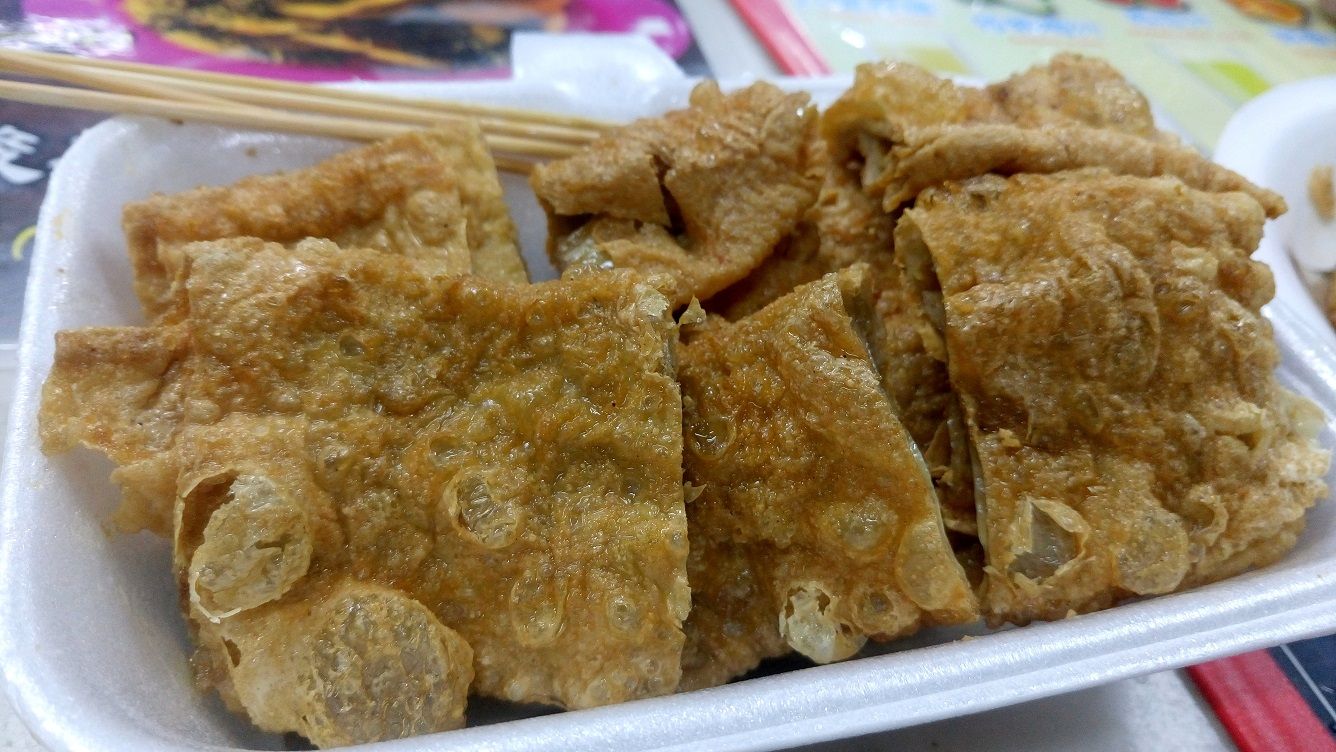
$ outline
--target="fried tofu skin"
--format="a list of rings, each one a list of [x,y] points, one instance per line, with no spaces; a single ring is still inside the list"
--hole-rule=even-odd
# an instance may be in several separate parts
[[[298,732],[320,748],[384,741],[463,727],[469,686],[473,678],[473,651],[458,633],[442,624],[430,610],[399,590],[344,579],[306,583],[288,600],[199,628],[199,640],[219,646],[211,671],[228,677],[226,702],[234,711],[247,713],[257,728],[278,732]],[[198,667],[206,656],[199,654],[195,662]]]
[[[184,358],[188,350],[187,337],[182,328],[104,327],[58,332],[53,367],[43,388],[38,427],[43,451],[52,455],[81,445],[104,453],[118,466],[111,478],[122,488],[122,503],[111,522],[128,533],[146,528],[166,537],[170,532],[175,478],[163,453],[173,442],[184,408]]]
[[[680,348],[679,375],[683,387],[687,481],[701,492],[688,506],[691,546],[689,573],[694,596],[683,660],[683,688],[717,685],[755,666],[759,660],[794,649],[822,664],[850,657],[870,638],[889,639],[913,632],[923,625],[969,621],[977,616],[975,599],[946,539],[929,472],[883,389],[861,330],[873,325],[866,267],[859,265],[804,286],[739,322],[709,321]]]
[[[1199,192],[1172,178],[1139,178],[1090,171],[1055,175],[988,176],[923,193],[897,226],[897,247],[926,283],[930,312],[944,329],[951,379],[963,405],[975,451],[981,539],[987,555],[982,601],[989,623],[1024,623],[1107,607],[1124,598],[1176,591],[1273,562],[1293,546],[1307,508],[1327,491],[1322,480],[1330,457],[1314,441],[1322,417],[1314,405],[1278,386],[1273,373],[1279,359],[1269,325],[1258,310],[1275,292],[1269,269],[1248,257],[1259,239],[1266,212],[1249,194]]]
[[[881,259],[891,259],[894,223],[862,190],[855,176],[833,159],[824,139],[816,137],[812,139],[807,167],[810,180],[820,187],[792,234],[779,244],[775,252],[742,280],[705,301],[705,309],[734,321],[759,310],[803,284],[815,281],[829,273],[862,261],[870,265]]]
[[[518,249],[517,235],[504,202],[495,167],[476,124],[461,121],[407,134],[344,152],[305,170],[247,178],[228,186],[200,188],[180,194],[159,195],[125,206],[123,223],[136,280],[136,290],[149,319],[157,319],[180,306],[181,294],[172,286],[182,264],[181,246],[189,242],[251,236],[287,244],[309,237],[330,239],[341,245],[371,248],[412,257],[437,260],[446,272],[475,274],[491,279],[522,283],[528,280]]]
[[[1314,167],[1310,172],[1307,182],[1307,194],[1316,214],[1322,222],[1329,223],[1336,220],[1336,180],[1333,176],[1333,165],[1320,165]]]
[[[710,81],[693,90],[689,107],[618,129],[573,156],[537,167],[530,181],[549,218],[548,253],[560,269],[583,265],[636,269],[646,273],[665,273],[674,280],[670,300],[676,309],[694,297],[703,300],[746,276],[790,236],[817,193],[818,184],[808,173],[808,159],[817,117],[805,93],[788,94],[762,82],[726,96]]]
[[[751,314],[801,285],[859,262],[866,264],[877,324],[867,334],[875,340],[871,349],[886,388],[899,417],[929,464],[940,498],[947,527],[960,533],[975,534],[975,507],[967,436],[948,380],[943,345],[924,312],[917,288],[910,283],[893,251],[894,219],[861,189],[856,176],[832,158],[823,139],[816,139],[812,169],[823,187],[794,234],[752,274],[704,303],[704,308],[732,320]]]
[[[422,605],[473,648],[476,692],[518,701],[587,707],[673,691],[680,671],[681,624],[689,607],[681,461],[681,409],[670,349],[675,331],[664,296],[629,272],[589,273],[542,285],[516,286],[432,273],[413,260],[308,240],[290,249],[253,240],[253,248],[201,243],[187,249],[191,377],[180,455],[179,520],[209,518],[198,547],[179,546],[178,567],[187,567],[192,615],[207,622],[236,620],[264,604],[289,605],[309,579],[340,576],[397,590]],[[252,534],[219,516],[226,509],[199,492],[202,477],[238,499],[237,483],[263,487],[294,510],[239,517],[275,530]],[[238,571],[271,573],[252,587],[216,571],[247,555],[251,540],[293,540],[291,555],[264,550],[272,565],[236,567]],[[264,416],[283,417],[281,441],[262,438],[275,424],[256,421]],[[266,461],[283,446],[292,459]],[[211,544],[208,525],[220,531]]]
[[[227,704],[267,731],[296,731],[322,747],[377,741],[462,727],[467,694],[474,676],[472,648],[401,584],[374,584],[375,578],[351,576],[346,531],[335,497],[323,490],[313,475],[305,445],[310,423],[303,417],[236,413],[209,425],[192,425],[183,432],[178,451],[184,462],[174,528],[174,558],[182,598],[198,648],[192,662],[203,685],[217,688]]]
[[[883,209],[893,213],[927,187],[986,174],[1050,173],[1089,167],[1104,167],[1116,173],[1145,177],[1172,176],[1199,190],[1215,192],[1244,191],[1254,197],[1272,218],[1284,213],[1285,203],[1279,195],[1259,187],[1155,130],[1144,98],[1104,62],[1068,54],[986,89],[962,88],[905,63],[864,64],[858,69],[853,87],[830,108],[822,120],[823,133],[856,162],[865,189],[882,199]]]
[[[44,385],[40,419],[40,436],[44,452],[55,453],[83,445],[100,449],[119,462],[136,459],[166,446],[178,423],[182,407],[179,389],[163,390],[163,385],[179,382],[175,370],[187,348],[181,328],[97,327],[57,332],[53,372]]]
[[[1072,53],[1061,53],[1053,56],[1047,64],[1034,66],[1005,80],[985,87],[984,91],[999,118],[1025,128],[1039,128],[1052,124],[1059,125],[1077,123],[1095,128],[1113,130],[1153,140],[1174,140],[1172,136],[1158,132],[1147,98],[1110,64],[1100,59]]]
[[[433,263],[310,239],[288,247],[251,238],[188,244],[181,253],[187,316],[170,327],[67,332],[46,395],[41,427],[50,450],[87,442],[135,468],[151,457],[154,482],[168,487],[178,583],[199,647],[195,662],[202,680],[264,729],[300,732],[324,746],[458,727],[468,689],[486,695],[579,708],[671,692],[677,687],[690,595],[686,580],[687,532],[683,503],[681,401],[673,370],[675,332],[666,297],[631,272],[585,272],[561,281],[526,287],[446,274]],[[392,673],[408,662],[415,667],[407,680]]]
[[[1050,173],[1089,167],[1105,167],[1119,174],[1143,177],[1171,176],[1196,189],[1213,192],[1246,192],[1259,202],[1271,218],[1285,212],[1285,202],[1279,195],[1253,185],[1240,175],[1214,163],[1188,147],[1154,141],[1109,130],[1051,126],[1041,129],[1025,129],[1010,125],[991,125],[934,127],[913,132],[908,143],[891,149],[888,161],[891,167],[868,184],[869,189],[884,194],[883,207],[890,211],[912,200],[923,189],[946,182],[991,173]]]

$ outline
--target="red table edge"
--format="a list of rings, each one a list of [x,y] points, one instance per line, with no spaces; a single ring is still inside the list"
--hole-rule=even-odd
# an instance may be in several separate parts
[[[1261,650],[1190,667],[1188,672],[1242,752],[1275,752],[1297,750],[1312,752],[1336,752],[1336,741],[1267,650]]]
[[[785,74],[796,76],[816,76],[829,75],[831,70],[806,34],[794,20],[781,0],[731,0],[732,5],[754,33]]]

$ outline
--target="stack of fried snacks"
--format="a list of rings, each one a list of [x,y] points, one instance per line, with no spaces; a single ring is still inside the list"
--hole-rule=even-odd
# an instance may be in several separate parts
[[[1317,409],[1276,385],[1273,372],[1278,359],[1269,326],[1257,312],[1275,292],[1269,270],[1250,259],[1266,219],[1284,212],[1284,201],[1156,131],[1143,97],[1106,63],[1064,54],[1049,63],[984,89],[961,88],[906,65],[871,65],[861,68],[854,86],[827,113],[822,128],[869,195],[900,217],[894,245],[933,325],[970,433],[979,535],[985,556],[981,606],[990,623],[1017,623],[1103,608],[1130,596],[1169,592],[1273,561],[1292,546],[1306,509],[1321,496],[1328,456],[1315,445]]]
[[[1128,597],[1175,591],[1274,561],[1293,545],[1306,511],[1323,493],[1328,456],[1314,442],[1320,418],[1313,405],[1278,386],[1273,375],[1278,355],[1260,308],[1274,293],[1268,269],[1250,260],[1265,220],[1284,211],[1284,202],[1156,130],[1145,98],[1106,63],[1072,54],[985,88],[961,87],[907,64],[861,66],[853,87],[823,115],[804,164],[817,192],[759,265],[719,292],[683,281],[713,317],[698,335],[716,355],[705,371],[729,385],[754,348],[791,346],[786,360],[799,364],[823,346],[791,326],[766,329],[823,275],[856,264],[871,299],[870,315],[852,314],[892,407],[928,468],[952,545],[974,579],[988,623],[1019,623],[1106,607]],[[771,410],[747,419],[752,432],[780,412],[760,386],[731,406],[717,384],[706,401],[692,397],[710,378],[693,374],[704,352],[688,337],[681,366],[688,426],[686,476],[705,487],[688,506],[693,545],[691,574],[696,609],[688,622],[688,683],[704,685],[790,647],[820,661],[843,657],[865,637],[888,637],[858,623],[856,607],[829,575],[813,589],[787,584],[779,623],[760,630],[738,605],[711,606],[711,600],[757,608],[775,565],[748,560],[759,541],[786,556],[801,556],[813,542],[793,530],[786,507],[764,494],[778,484],[785,503],[804,503],[806,530],[816,530],[838,506],[785,472],[830,455],[811,445],[801,461],[789,455],[817,415],[838,435],[841,412],[831,402],[848,370],[822,366],[790,397],[806,408],[766,438],[739,439],[735,410]],[[633,254],[611,255],[598,236],[581,236],[579,255],[563,255],[565,186],[547,179],[572,161],[540,170],[533,186],[552,216],[554,263],[638,267]],[[820,594],[821,648],[794,637],[793,619],[808,591]],[[693,447],[692,427],[742,448],[731,466]],[[637,142],[639,126],[606,138],[585,159]],[[617,193],[613,171],[593,171],[597,193]],[[777,466],[760,470],[748,453],[773,449]],[[743,109],[750,90],[724,97],[725,107]],[[684,257],[700,264],[695,244],[682,243]],[[822,561],[854,560],[849,546]],[[856,468],[858,450],[835,451]],[[834,496],[864,499],[863,492],[845,488]]]
[[[82,442],[112,456],[130,507],[121,519],[168,520],[181,596],[196,640],[196,675],[263,729],[300,732],[322,747],[456,728],[469,691],[519,701],[586,707],[670,692],[677,687],[689,596],[682,476],[681,398],[673,369],[675,330],[668,302],[657,289],[629,271],[592,273],[536,286],[459,273],[460,260],[517,256],[490,160],[443,167],[430,161],[443,154],[485,155],[473,130],[412,136],[345,154],[305,172],[244,181],[235,187],[149,200],[126,211],[133,257],[163,274],[139,276],[154,325],[62,332],[41,415],[48,450]],[[313,237],[284,245],[254,237],[219,237],[233,230],[288,240],[286,226],[367,244],[360,249]],[[478,216],[502,218],[506,225],[469,243]],[[359,175],[394,187],[372,198],[355,187]],[[376,176],[386,161],[422,167]],[[480,183],[453,188],[461,174]]]
[[[964,88],[904,64],[864,65],[847,94],[820,117],[807,98],[762,83],[728,94],[702,83],[686,109],[615,130],[572,157],[536,168],[531,183],[549,218],[548,250],[563,279],[529,285],[491,161],[471,126],[414,134],[338,156],[309,170],[151,199],[126,207],[127,240],[149,326],[62,331],[40,418],[48,452],[84,444],[111,456],[125,501],[116,521],[171,536],[182,604],[196,642],[196,676],[263,729],[299,732],[323,747],[459,727],[469,693],[580,708],[720,684],[791,651],[823,664],[933,625],[1053,619],[1209,582],[1275,561],[1294,545],[1330,461],[1315,441],[1321,413],[1275,381],[1278,352],[1260,308],[1274,294],[1270,271],[1248,257],[1284,202],[1155,130],[1145,98],[1103,62],[1065,54],[992,87]]]

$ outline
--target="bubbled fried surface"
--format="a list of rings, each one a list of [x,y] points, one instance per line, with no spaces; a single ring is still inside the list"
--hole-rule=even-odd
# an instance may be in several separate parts
[[[853,86],[826,112],[821,127],[842,153],[855,157],[864,187],[883,201],[883,207],[891,213],[928,187],[990,173],[1048,173],[1088,167],[1104,167],[1119,173],[1144,177],[1173,176],[1202,191],[1247,191],[1275,218],[1286,209],[1281,196],[1256,186],[1155,130],[1146,99],[1106,62],[1067,53],[982,90],[958,86],[904,62],[860,65]]]
[[[180,194],[160,195],[125,206],[123,221],[140,300],[150,318],[160,317],[180,303],[172,284],[183,263],[179,247],[188,242],[248,236],[286,244],[313,237],[415,257],[436,259],[447,271],[521,283],[528,280],[493,162],[475,123],[461,121],[414,132],[341,153],[308,169],[248,178],[227,186],[200,188]]]
[[[529,288],[439,274],[438,265],[310,240],[289,248],[252,239],[229,239],[184,248],[188,317],[158,329],[108,329],[69,333],[51,381],[42,423],[52,451],[82,440],[110,452],[144,486],[175,505],[174,546],[179,586],[199,647],[195,662],[202,680],[265,729],[299,731],[321,744],[340,744],[455,727],[474,671],[466,654],[476,656],[477,692],[577,708],[673,691],[677,684],[689,592],[685,579],[686,523],[682,505],[680,396],[671,371],[673,328],[663,296],[628,273],[593,273]],[[379,588],[394,597],[368,606],[364,641],[317,663],[310,620],[334,581]],[[363,662],[365,679],[346,679],[340,667]],[[394,679],[397,664],[411,659],[410,681]]]
[[[1096,128],[1111,129],[1151,139],[1171,138],[1157,131],[1147,98],[1126,80],[1118,70],[1104,60],[1072,53],[1060,53],[1052,57],[1046,64],[1034,66],[1003,81],[987,86],[984,91],[1001,117],[1022,127],[1042,127],[1049,124],[1078,123]]]
[[[981,537],[988,556],[982,603],[990,623],[1023,622],[1101,608],[1129,596],[1162,593],[1221,578],[1275,560],[1293,545],[1304,511],[1323,493],[1328,456],[1314,441],[1321,418],[1312,404],[1280,388],[1272,374],[1278,359],[1269,324],[1258,312],[1274,291],[1270,270],[1248,258],[1260,238],[1265,212],[1248,194],[1198,192],[1171,178],[1136,178],[1093,171],[1046,176],[984,177],[922,194],[897,227],[897,247],[909,257],[929,255],[935,270],[952,382],[965,408],[979,466]]]
[[[824,138],[813,137],[807,167],[810,179],[820,187],[792,234],[781,243],[774,253],[743,279],[704,302],[706,310],[736,320],[757,311],[801,285],[860,261],[871,262],[891,258],[894,224],[873,200],[864,194],[855,176],[834,160]]]
[[[44,453],[59,453],[81,445],[104,453],[118,466],[111,477],[122,489],[122,503],[112,520],[116,526],[128,532],[148,529],[165,536],[171,529],[171,513],[175,479],[162,453],[172,445],[184,408],[185,386],[183,359],[189,347],[185,331],[179,327],[98,327],[57,332],[54,362],[43,389],[38,425]]]
[[[814,140],[812,172],[821,182],[821,191],[794,233],[752,274],[707,301],[704,307],[733,321],[754,312],[805,283],[858,262],[865,263],[875,311],[865,336],[898,416],[930,466],[948,528],[971,534],[976,528],[968,442],[947,375],[944,350],[923,309],[918,290],[907,277],[893,250],[894,221],[860,186],[857,176],[833,157],[824,139]]]
[[[549,218],[548,252],[559,269],[579,265],[626,268],[670,275],[674,285],[669,297],[674,307],[685,305],[693,297],[703,300],[742,278],[765,259],[792,232],[816,194],[817,184],[807,173],[808,154],[816,116],[805,93],[786,94],[770,84],[759,83],[725,96],[713,82],[704,82],[693,91],[689,107],[652,119],[640,120],[599,139],[572,157],[537,166],[530,181]]]
[[[681,347],[679,372],[684,398],[687,479],[701,494],[689,504],[693,606],[683,660],[683,687],[716,685],[781,651],[795,649],[822,663],[849,657],[870,637],[888,639],[915,631],[923,623],[956,623],[976,616],[974,597],[947,543],[929,473],[886,395],[852,312],[869,314],[867,268],[859,265],[804,286],[739,322],[709,321]]]
[[[919,192],[931,186],[990,173],[1050,173],[1090,167],[1103,167],[1117,173],[1142,177],[1171,176],[1198,190],[1217,192],[1245,191],[1261,204],[1271,218],[1285,212],[1285,201],[1277,194],[1254,185],[1241,176],[1213,162],[1188,147],[1132,136],[1115,130],[1051,126],[1040,129],[1026,129],[1007,124],[931,127],[913,132],[905,144],[891,149],[887,169],[868,183],[869,189],[884,193],[883,206],[889,211],[912,200]]]
[[[673,330],[664,296],[629,273],[587,273],[559,282],[513,287],[478,279],[429,274],[411,260],[363,251],[332,252],[327,242],[307,241],[290,250],[256,241],[249,250],[201,243],[188,249],[192,376],[187,431],[235,415],[277,415],[301,420],[299,447],[307,480],[327,494],[342,531],[341,563],[329,571],[404,592],[473,646],[477,692],[514,700],[587,707],[673,691],[680,671],[681,623],[690,604],[685,575],[686,531],[681,482],[681,407],[668,349]],[[290,490],[291,481],[267,479],[290,499],[322,498]],[[327,556],[316,542],[309,577],[319,576]],[[237,446],[264,444],[241,436]]]
[[[473,651],[459,633],[442,624],[428,608],[395,589],[324,574],[302,584],[292,599],[247,611],[218,623],[202,623],[196,635],[202,647],[194,662],[201,673],[226,677],[226,702],[235,710],[245,710],[260,729],[278,732],[296,732],[323,748],[397,739],[463,727],[469,686],[473,678]]]
[[[1144,96],[1105,61],[1076,54],[1062,53],[1053,56],[1048,63],[1031,67],[1003,81],[981,88],[961,86],[912,64],[888,61],[860,65],[853,85],[823,116],[822,131],[836,143],[839,152],[847,155],[860,146],[865,135],[891,145],[906,143],[914,130],[938,126],[955,125],[1008,124],[1025,128],[1082,125],[1094,128],[1109,129],[1153,139],[1167,138],[1156,131],[1148,103]]]
[[[167,445],[182,411],[180,390],[163,388],[164,383],[176,383],[179,360],[187,349],[184,333],[180,328],[97,327],[57,332],[53,369],[43,388],[40,429],[43,451],[60,452],[81,444],[100,449],[118,461],[138,459]]]

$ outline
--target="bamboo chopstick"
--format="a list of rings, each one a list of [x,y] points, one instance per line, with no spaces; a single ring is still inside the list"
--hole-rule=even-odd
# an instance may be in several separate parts
[[[249,128],[363,140],[379,140],[413,129],[409,125],[377,123],[346,118],[304,115],[265,109],[167,100],[74,88],[12,81],[0,81],[0,97],[34,104],[138,115],[147,115],[169,119],[198,121]],[[516,137],[486,135],[487,143],[492,150],[518,155],[557,158],[567,156],[575,151],[572,146]],[[528,172],[533,163],[503,155],[496,155],[497,166],[508,171]]]
[[[388,95],[344,89],[318,87],[269,79],[186,69],[179,69],[118,60],[97,59],[42,52],[27,52],[23,54],[45,59],[57,59],[74,66],[113,70],[163,78],[271,91],[305,96],[315,87],[327,98],[348,101],[396,106],[407,105],[446,114],[461,115],[487,120],[494,119],[499,122],[531,122],[586,131],[597,134],[617,124],[578,116],[555,114],[503,106],[404,98]]]

